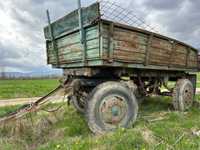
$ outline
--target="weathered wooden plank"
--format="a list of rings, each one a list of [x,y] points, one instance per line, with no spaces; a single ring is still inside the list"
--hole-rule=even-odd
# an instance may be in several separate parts
[[[66,36],[57,40],[56,41],[58,48],[58,49],[66,45],[70,45],[73,44],[71,45],[75,44],[80,43],[80,34],[78,33],[73,33],[73,34]],[[96,28],[95,30],[91,30],[86,32],[86,41],[92,40],[93,39],[98,38],[98,32]]]
[[[121,48],[126,47],[132,49],[130,48],[134,49],[137,49],[138,47],[138,43],[134,42],[135,41],[131,42],[123,41],[119,41],[115,40],[114,42],[114,46],[117,48]]]
[[[197,57],[192,56],[191,55],[188,59],[192,61],[198,61]]]
[[[79,21],[78,14],[78,10],[76,10],[72,12],[58,20],[53,23],[52,24],[52,29],[55,37],[60,35],[61,34],[65,32],[68,32],[76,28],[79,28]],[[96,3],[88,7],[84,8],[82,8],[82,13],[83,25],[85,25],[89,24],[99,17],[99,5],[100,4]],[[44,28],[45,37],[46,39],[50,39],[49,29],[48,26]]]
[[[150,56],[151,59],[149,60],[154,59],[160,59],[170,61],[169,58],[170,55],[168,54],[169,55],[164,55],[157,53],[153,52],[155,53],[151,53]],[[179,56],[173,56],[173,61],[172,62],[177,60],[183,62],[181,63],[185,64],[186,58],[186,56],[185,55],[181,57],[181,55],[177,55]]]
[[[115,32],[122,32],[123,35],[123,33],[131,35],[132,34],[136,35],[147,40],[145,41],[148,41],[148,35],[137,31],[132,31],[128,29],[117,27],[115,27]]]
[[[153,38],[153,34],[152,33],[149,37],[147,45],[145,52],[145,56],[146,54],[144,64],[147,65],[148,65],[149,61],[150,57],[149,59],[150,55],[150,52]]]
[[[195,61],[190,61],[189,60],[188,65],[195,65],[199,62]]]
[[[149,64],[157,65],[161,64],[159,65],[167,65],[168,63],[169,62],[160,58],[151,58],[153,59],[149,60]]]
[[[165,60],[157,59],[153,59],[155,60],[151,60],[150,63],[150,64],[155,65],[164,65],[168,66],[168,64],[169,62]],[[185,67],[184,63],[183,63],[179,61],[173,61],[169,67],[176,67],[178,66],[176,65]]]
[[[133,32],[133,33],[120,32],[116,32],[115,30],[114,35],[114,40],[123,41],[133,43],[131,42],[136,43],[137,43],[145,45],[147,45],[147,38],[140,37],[138,34]]]
[[[159,61],[160,63],[164,62],[168,62],[168,60],[164,57],[159,56],[155,55],[150,55],[151,60],[150,58],[149,61],[150,62],[155,61]]]
[[[77,48],[81,50],[82,48],[82,46],[80,42],[76,42],[78,43],[73,43],[65,45],[64,45],[61,47],[59,47],[58,51],[66,51],[70,49],[77,49]],[[92,47],[96,47],[99,43],[99,42],[98,38],[97,38],[90,40],[86,41],[86,45],[87,49],[90,49]]]
[[[172,48],[172,47],[171,43],[167,40],[165,40],[154,37],[152,40],[151,47],[158,48],[158,49],[162,49],[170,51]]]
[[[87,51],[87,59],[94,58],[99,58],[100,56],[99,51],[99,47],[95,48],[92,49],[88,50]]]
[[[72,61],[81,60],[82,58],[82,53],[81,51],[79,52],[72,52],[69,54],[59,54],[59,58],[60,62],[66,61],[68,62]],[[92,49],[88,51],[87,52],[87,59],[94,58],[98,58],[99,56],[99,48],[95,48],[97,49]],[[55,59],[56,58],[52,55],[49,55],[50,60],[54,61]]]
[[[187,48],[185,46],[178,44],[176,44],[175,49],[175,51],[186,55],[187,53]]]
[[[114,60],[119,60],[126,63],[127,62],[141,63],[143,63],[144,60],[139,58],[135,59],[131,59],[126,57],[127,56],[120,55],[122,56],[118,56],[117,54],[114,54]]]
[[[91,30],[86,30],[85,32],[86,40],[87,40],[98,37],[98,32],[99,34],[98,27],[99,26],[94,26],[93,29],[87,28]]]
[[[176,56],[186,57],[186,54],[179,52],[176,51],[172,53],[172,57],[178,57]]]
[[[102,39],[102,45],[103,43],[102,48],[103,48],[102,51],[102,58],[104,59],[108,59],[109,55],[108,56],[109,52],[109,38],[107,38],[103,36]]]
[[[150,59],[154,59],[151,57],[161,58],[161,59],[169,61],[169,63],[175,61],[175,60],[179,60],[183,62],[181,63],[184,63],[186,59],[186,55],[181,53],[178,53],[176,52],[171,55],[172,54],[168,51],[164,51],[160,49],[161,50],[157,49],[152,49],[150,53]]]
[[[134,49],[130,48],[132,49],[128,48],[115,48],[114,46],[114,51],[126,51],[127,52],[131,55],[135,53],[136,53],[144,54],[145,56],[145,51],[143,50],[138,49]]]
[[[108,49],[109,47],[109,41],[108,43],[109,39],[104,37],[103,37],[102,41],[103,39],[103,44],[102,42],[103,46],[104,47]]]
[[[154,48],[150,48],[149,52],[150,50],[149,55],[158,55],[164,57],[166,57],[168,59],[170,55],[170,51],[167,51],[162,49]]]
[[[160,62],[158,63],[162,63],[165,62],[163,63],[168,62],[169,65],[169,60],[165,57],[158,56],[154,55],[149,56],[151,57],[150,62],[157,60]],[[173,64],[174,62],[178,62],[184,65],[185,65],[184,61],[185,63],[185,58],[177,58],[179,59],[174,59],[173,62],[172,60],[170,64]],[[167,64],[167,66],[168,66],[168,65]]]
[[[77,43],[73,43],[66,45],[61,46],[63,47],[59,47],[59,60],[60,58],[62,63],[64,60],[65,59],[69,61],[67,62],[73,61],[71,60],[76,60],[77,58],[77,60],[81,59],[82,55],[82,50],[81,43],[78,41]],[[86,54],[88,57],[89,58],[94,58],[99,57],[99,40],[100,39],[97,38],[93,39],[86,41],[87,51],[86,49]],[[50,57],[48,58],[52,61],[48,61],[52,63],[53,63],[55,58],[56,57]],[[52,52],[54,51],[51,49],[48,51],[49,55],[53,55]],[[95,52],[92,51],[92,53],[90,50],[95,48],[98,50],[94,50]],[[66,43],[70,43],[70,38],[68,42],[63,42],[64,44]],[[79,35],[78,34],[76,38],[78,38]],[[71,39],[72,41],[75,39]],[[53,48],[50,46],[49,46],[49,47]],[[91,52],[88,52],[89,51]]]
[[[76,43],[65,45],[59,48],[59,52],[66,52],[77,51],[81,51],[82,50],[81,43],[79,42],[77,43]],[[88,49],[89,49],[99,46],[99,41],[97,38],[92,40],[86,41],[87,50]]]
[[[86,47],[87,49],[91,49],[95,47],[98,47],[99,45],[99,40],[97,38],[86,42]]]
[[[169,49],[165,47],[152,45],[151,46],[152,49],[156,49],[161,51],[168,52],[168,53],[171,52],[171,49]]]
[[[109,38],[109,25],[102,24],[101,28],[102,26],[101,31],[101,36],[105,38]]]
[[[196,57],[197,60],[197,53],[192,50],[190,50],[189,57]]]
[[[109,26],[109,37],[108,41],[109,49],[109,55],[108,53],[109,57],[109,62],[112,62],[113,61],[113,57],[114,49],[113,50],[114,45],[113,41],[115,40],[113,39],[114,33],[114,25],[112,22]]]
[[[145,53],[146,47],[146,46],[135,43],[131,43],[123,41],[114,41],[114,49],[119,49],[123,50],[130,51],[130,54],[132,52],[136,52]]]
[[[56,45],[57,43],[58,48],[62,48],[64,46],[71,45],[75,44],[80,43],[80,38],[79,34],[75,33],[73,34],[72,34],[67,37],[62,38],[57,40],[56,43],[57,41]],[[90,40],[96,38],[98,38],[96,34],[90,34],[92,35],[88,35],[86,39],[86,40]],[[48,44],[48,48],[51,49],[52,49],[52,44]]]
[[[138,60],[144,61],[145,57],[145,54],[137,53],[132,53],[125,51],[120,50],[116,50],[114,51],[114,55],[115,57],[113,58],[124,58],[125,60],[123,61],[126,61],[126,59],[129,60],[137,61]]]

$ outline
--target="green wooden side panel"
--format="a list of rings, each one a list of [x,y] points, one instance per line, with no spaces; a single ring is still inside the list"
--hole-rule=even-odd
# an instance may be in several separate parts
[[[48,64],[52,64],[53,67],[62,68],[78,68],[87,66],[92,67],[96,66],[103,67],[124,67],[131,68],[167,70],[177,70],[181,71],[190,70],[195,70],[198,68],[197,59],[198,54],[197,50],[186,44],[170,38],[154,33],[128,26],[101,19],[99,8],[99,3],[96,3],[83,9],[83,22],[85,34],[85,48],[81,43],[81,39],[79,30],[78,11],[76,10],[53,23],[52,24],[53,34],[55,38],[55,42],[56,50],[53,48],[53,44],[50,40],[49,28],[45,27],[44,31],[47,44],[47,54]],[[86,63],[82,61],[85,53],[86,57]],[[55,50],[58,51],[58,59],[56,57]]]
[[[67,63],[75,62],[79,62],[82,61],[83,57],[83,51],[84,51],[81,43],[80,42],[80,34],[79,32],[75,32],[73,33],[58,39],[56,39],[56,46],[58,51],[59,61],[59,65]],[[99,46],[100,48],[99,39],[99,27],[98,25],[94,25],[96,26],[89,27],[85,29],[86,43],[86,56],[87,60],[94,59],[96,59],[100,57],[100,51]],[[48,62],[50,64],[56,64],[56,57],[54,52],[53,47],[51,42],[48,42],[47,46]]]
[[[58,20],[53,23],[52,24],[52,28],[54,36],[56,37],[64,33],[66,33],[74,30],[79,28],[79,21],[78,14],[78,10],[75,10],[62,18]],[[88,7],[82,9],[82,14],[83,24],[84,26],[90,24],[94,21],[99,17],[99,3],[96,3]],[[49,27],[48,26],[44,28],[44,34],[46,39],[51,39],[49,31]]]

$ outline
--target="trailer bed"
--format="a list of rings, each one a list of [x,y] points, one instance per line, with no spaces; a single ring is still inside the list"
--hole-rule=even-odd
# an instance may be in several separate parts
[[[78,9],[51,24],[54,36],[54,41],[51,39],[50,34],[49,25],[44,29],[47,46],[47,52],[48,64],[50,64],[56,68],[61,68],[65,69],[70,68],[78,68],[82,67],[86,68],[91,67],[119,67],[149,69],[183,71],[198,71],[198,51],[194,48],[182,42],[151,32],[130,26],[106,20],[101,18],[100,5],[98,2],[88,7],[82,9],[83,13],[84,39],[84,43],[80,43],[81,39],[78,21]]]

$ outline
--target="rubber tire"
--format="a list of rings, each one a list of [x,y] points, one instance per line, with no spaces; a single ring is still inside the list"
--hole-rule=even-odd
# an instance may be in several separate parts
[[[86,113],[85,112],[85,110],[84,106],[81,105],[79,101],[80,97],[75,94],[73,94],[72,99],[72,104],[77,111],[78,112],[82,114]],[[74,89],[73,93],[77,93],[75,92],[80,91],[80,89],[82,81],[81,79],[74,79],[73,82],[72,86],[73,84],[73,91]]]
[[[126,122],[120,127],[127,128],[133,125],[135,122],[137,118],[138,110],[138,104],[136,99],[132,91],[124,84],[123,83],[110,81],[111,82],[106,82],[99,85],[92,91],[89,97],[91,97],[90,98],[87,103],[86,108],[86,116],[88,123],[88,125],[91,131],[96,134],[102,134],[110,131],[114,131],[116,129],[111,129],[106,127],[101,121],[99,117],[98,110],[101,100],[110,94],[117,94],[124,97],[128,105],[128,112],[126,115],[126,120],[123,120]]]
[[[79,104],[77,96],[73,96],[72,99],[72,103],[74,107],[77,111],[79,113],[84,114],[85,112],[85,108],[81,108],[83,107]]]
[[[184,103],[182,101],[181,95],[183,91],[183,89],[185,85],[189,85],[192,89],[194,91],[193,89],[193,85],[191,81],[187,79],[179,79],[176,84],[174,89],[173,90],[173,105],[175,110],[180,111],[184,111],[190,108],[186,108],[186,106],[184,106]],[[194,100],[194,92],[193,93],[193,102]]]
[[[145,99],[146,96],[142,95],[139,91],[138,86],[134,83],[133,83],[130,85],[125,82],[124,82],[127,86],[128,87],[129,87],[135,96],[138,102],[138,104],[142,104]]]
[[[133,92],[136,97],[137,100],[139,104],[142,104],[144,101],[146,97],[147,96],[145,96],[138,92],[140,91],[137,89],[136,88]]]

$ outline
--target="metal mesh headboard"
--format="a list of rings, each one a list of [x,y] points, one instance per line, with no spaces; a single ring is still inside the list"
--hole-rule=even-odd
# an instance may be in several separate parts
[[[143,20],[136,16],[133,11],[127,9],[122,7],[114,2],[113,2],[106,0],[99,0],[100,6],[101,18],[115,22],[116,22],[132,26],[147,30],[154,32],[159,32],[155,30],[155,28],[150,25],[149,25]]]

